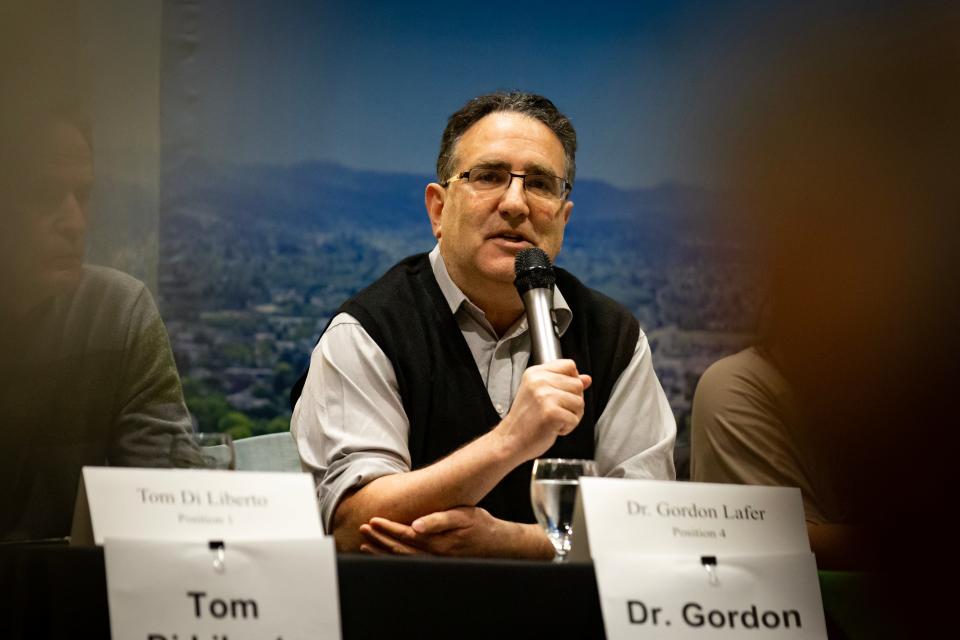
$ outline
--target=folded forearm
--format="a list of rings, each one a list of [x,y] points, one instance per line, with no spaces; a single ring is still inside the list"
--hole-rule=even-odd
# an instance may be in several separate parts
[[[333,530],[340,550],[356,550],[361,541],[358,531],[359,526],[374,517],[382,517],[393,521],[407,524],[424,515],[460,506],[474,506],[510,471],[524,461],[508,440],[495,429],[430,466],[413,471],[382,476],[343,499],[337,507],[333,519]]]

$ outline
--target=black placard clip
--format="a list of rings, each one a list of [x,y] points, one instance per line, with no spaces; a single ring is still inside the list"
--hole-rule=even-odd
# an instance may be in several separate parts
[[[213,567],[216,571],[221,573],[225,571],[225,545],[223,541],[219,540],[211,540],[208,544],[210,551],[214,553],[213,563]]]
[[[705,570],[708,576],[709,585],[715,586],[719,586],[719,579],[717,571],[717,564],[718,564],[716,556],[701,556],[701,563]]]

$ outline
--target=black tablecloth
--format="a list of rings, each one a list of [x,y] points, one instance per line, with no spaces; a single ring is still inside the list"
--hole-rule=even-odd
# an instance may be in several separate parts
[[[341,620],[343,638],[508,638],[513,637],[604,638],[603,627],[592,564],[557,564],[527,561],[385,558],[346,554],[337,557]],[[0,590],[4,612],[0,620],[0,638],[110,638],[103,549],[56,546],[0,547]]]
[[[593,565],[525,561],[374,557],[348,554],[337,557],[341,620],[343,638],[419,638],[525,638],[600,639],[605,638]],[[0,546],[0,639],[63,639],[110,638],[103,550],[99,548],[75,548],[62,545]],[[830,640],[847,640],[848,636],[832,621],[828,606],[827,621]]]

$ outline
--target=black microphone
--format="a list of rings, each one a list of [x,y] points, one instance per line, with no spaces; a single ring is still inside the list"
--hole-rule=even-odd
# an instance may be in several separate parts
[[[543,250],[535,247],[522,250],[515,257],[515,286],[525,306],[531,340],[531,364],[541,364],[562,358],[560,343],[552,313],[555,276],[549,257]]]

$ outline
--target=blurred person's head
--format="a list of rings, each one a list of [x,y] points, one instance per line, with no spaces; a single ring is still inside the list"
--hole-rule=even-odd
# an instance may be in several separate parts
[[[62,118],[52,118],[29,127],[19,137],[19,143],[8,146],[6,155],[14,155],[4,166],[5,170],[2,207],[0,258],[9,303],[22,311],[77,284],[81,275],[90,191],[93,183],[93,164],[89,136],[85,135],[83,126]]]
[[[808,40],[816,44],[783,55],[771,76],[757,85],[737,123],[726,132],[726,156],[721,163],[735,190],[737,212],[762,232],[760,248],[769,280],[769,306],[765,311],[763,341],[802,401],[811,429],[836,476],[840,499],[858,521],[869,524],[890,563],[918,561],[903,552],[945,489],[954,422],[951,407],[956,365],[956,241],[960,210],[960,118],[960,13],[917,9],[821,30]]]

